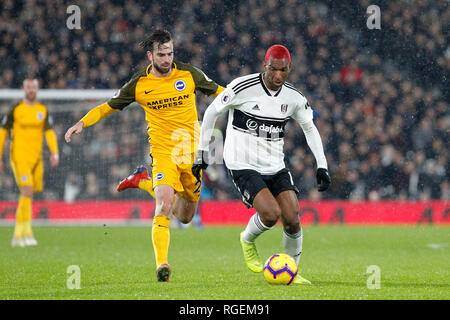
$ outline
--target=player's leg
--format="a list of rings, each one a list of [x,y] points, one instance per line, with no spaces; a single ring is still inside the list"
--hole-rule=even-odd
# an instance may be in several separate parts
[[[302,250],[302,241],[303,237],[299,217],[299,206],[297,196],[293,190],[287,190],[280,193],[276,198],[277,201],[281,209],[281,218],[283,225],[283,245],[285,249],[286,254],[290,255],[296,262],[298,266],[300,258]]]
[[[181,223],[186,224],[192,221],[193,218],[197,210],[198,206],[198,201],[191,201],[188,199],[179,194],[176,194],[172,212],[174,215]]]
[[[299,267],[300,257],[302,250],[303,235],[299,217],[299,203],[296,194],[298,190],[293,183],[292,177],[287,169],[284,169],[277,174],[269,183],[272,193],[276,196],[276,200],[281,209],[281,218],[283,225],[283,246],[285,249],[286,254],[291,255]],[[311,284],[310,281],[300,276],[299,271],[293,283],[304,284]]]
[[[274,196],[281,210],[281,218],[283,225],[283,243],[287,254],[294,258],[298,264],[302,248],[302,235],[299,217],[299,205],[296,193],[298,193],[298,188],[294,185],[292,177],[288,169],[285,168],[281,170],[276,174],[266,180],[266,182],[271,192]]]
[[[173,213],[177,219],[181,222],[185,224],[191,222],[197,211],[198,207],[198,203],[200,199],[201,187],[201,183],[198,182],[195,176],[194,177],[191,170],[192,164],[188,163],[186,164],[179,164],[178,167],[181,172],[180,175],[180,181],[183,188],[183,191],[177,193],[173,208]],[[194,157],[192,154],[192,161]]]
[[[152,178],[155,195],[156,204],[155,213],[153,220],[152,233],[152,238],[157,268],[157,275],[158,281],[168,281],[171,271],[168,262],[168,251],[170,240],[170,230],[169,232],[170,219],[173,209],[175,193],[183,190],[180,180],[179,172],[176,164],[171,159],[170,155],[154,155],[153,160]]]
[[[186,192],[176,192],[173,201],[172,212],[175,217],[182,223],[186,224],[192,221],[193,217],[194,217],[198,207],[198,198],[193,197],[189,195],[185,195]],[[152,186],[152,179],[141,179],[138,185],[138,188],[146,191],[156,199],[156,196]],[[197,190],[197,187],[193,188]]]
[[[159,185],[155,187],[155,193],[156,205],[152,228],[152,239],[157,269],[156,270],[158,281],[168,281],[171,271],[168,262],[168,252],[170,241],[170,232],[169,228],[170,222],[170,216],[172,209],[175,190],[169,185]]]
[[[262,261],[256,249],[255,240],[263,233],[273,227],[280,216],[281,210],[260,174],[252,170],[231,170],[230,173],[234,183],[237,188],[242,195],[244,204],[249,208],[254,207],[257,211],[250,219],[245,229],[240,235],[240,241],[243,252],[245,262],[249,269],[255,272],[262,272],[263,268]]]
[[[257,251],[255,241],[263,233],[273,228],[280,216],[281,210],[272,194],[267,187],[259,191],[252,202],[253,207],[258,211],[250,218],[245,230],[241,233],[240,238],[241,246],[243,251],[244,259],[249,269],[255,272],[263,272],[263,263]]]
[[[18,205],[16,211],[16,221],[13,240],[12,241],[12,247],[18,246],[22,247],[30,245],[35,245],[38,244],[33,242],[30,244],[26,239],[30,236],[29,231],[31,227],[30,225],[31,215],[31,205],[33,193],[33,186],[21,186],[20,189],[20,195],[18,201]]]
[[[281,209],[279,205],[268,188],[266,187],[258,192],[254,198],[252,204],[253,208],[255,208],[257,212],[251,218],[247,227],[244,231],[243,236],[243,240],[249,243],[254,242],[259,235],[268,230],[272,228],[276,223],[280,217],[281,213]]]
[[[131,188],[138,188],[147,192],[155,199],[155,194],[153,189],[153,185],[151,177],[149,177],[147,168],[142,165],[136,168],[128,177],[122,180],[117,188],[117,191],[120,192],[126,189]]]
[[[24,162],[18,162],[11,160],[11,167],[17,184],[19,188],[20,194],[18,201],[18,205],[16,211],[16,220],[13,239],[12,242],[12,246],[18,246],[23,247],[25,246],[24,237],[25,224],[29,221],[29,217],[31,216],[31,201],[33,194],[33,186],[32,177],[31,166]]]
[[[23,238],[25,246],[34,246],[38,244],[34,237],[31,226],[32,220],[32,210],[33,186],[24,186],[20,188],[20,196],[19,205],[22,206],[23,230]]]
[[[43,161],[39,160],[36,164],[32,170],[33,180],[33,186],[31,190],[23,193],[30,195],[30,202],[26,209],[24,213],[24,241],[26,246],[34,246],[38,244],[33,234],[32,227],[32,199],[34,193],[38,192],[42,192],[44,188],[43,183],[44,170]]]

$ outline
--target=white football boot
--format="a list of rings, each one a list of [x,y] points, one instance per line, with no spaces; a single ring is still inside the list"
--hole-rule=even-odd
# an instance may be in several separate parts
[[[11,244],[12,247],[25,247],[25,245],[24,238],[21,238],[13,237]]]
[[[33,235],[29,236],[27,236],[23,238],[25,246],[37,246],[38,243],[37,242]]]

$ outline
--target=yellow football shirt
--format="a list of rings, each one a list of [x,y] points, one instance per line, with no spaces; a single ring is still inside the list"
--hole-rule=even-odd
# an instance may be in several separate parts
[[[172,72],[168,77],[157,77],[151,74],[151,65],[134,75],[107,103],[112,108],[121,110],[135,101],[145,110],[145,118],[148,124],[149,142],[151,146],[150,153],[184,155],[196,152],[200,131],[196,106],[196,91],[200,91],[207,95],[217,96],[224,89],[205,75],[202,71],[195,67],[178,61],[174,61]]]
[[[16,162],[20,161],[33,163],[41,158],[44,133],[49,130],[53,133],[51,126],[51,121],[46,107],[37,101],[34,105],[28,105],[21,101],[9,111],[2,121],[1,131],[5,133],[11,130],[10,156],[12,161]],[[58,154],[58,149],[56,139],[47,140],[51,154]],[[0,144],[0,155],[1,157],[3,146],[3,140]]]

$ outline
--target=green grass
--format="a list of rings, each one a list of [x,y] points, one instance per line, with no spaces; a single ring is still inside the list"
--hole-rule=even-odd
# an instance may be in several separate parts
[[[149,227],[34,227],[35,234],[40,246],[27,248],[10,248],[13,227],[0,227],[0,299],[201,299],[205,300],[224,299],[277,299],[450,299],[450,226],[365,227],[361,226],[304,226],[304,241],[301,262],[301,274],[313,282],[313,286],[275,286],[267,284],[262,275],[253,273],[247,269],[243,261],[238,236],[243,227],[207,227],[203,230],[189,229],[171,229],[171,243],[168,259],[174,271],[169,283],[157,283],[154,272],[154,258]],[[256,242],[261,256],[264,260],[272,254],[282,251],[281,228],[277,227],[263,234]],[[78,265],[81,270],[81,290],[69,290],[66,285],[69,275],[66,269],[71,265]],[[369,276],[366,272],[369,265],[377,265],[381,270],[381,289],[369,290],[366,283]]]

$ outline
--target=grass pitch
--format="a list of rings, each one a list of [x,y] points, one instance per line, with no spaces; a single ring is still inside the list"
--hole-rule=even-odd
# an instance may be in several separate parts
[[[20,248],[10,248],[13,227],[0,227],[0,299],[129,299],[248,300],[285,299],[289,300],[312,299],[450,299],[450,226],[303,226],[304,239],[300,274],[313,282],[313,286],[276,286],[267,284],[262,275],[253,273],[244,264],[238,238],[244,227],[230,227],[208,226],[201,230],[193,229],[171,229],[171,239],[169,259],[173,272],[169,283],[158,283],[156,279],[150,227],[34,227],[35,235],[39,243],[38,247]],[[277,227],[262,235],[256,242],[263,261],[276,252],[282,252],[281,227]],[[380,289],[368,289],[367,282],[370,275],[366,269],[374,264],[380,268]],[[71,275],[67,271],[72,264],[80,267],[80,289],[68,289],[67,282]]]

